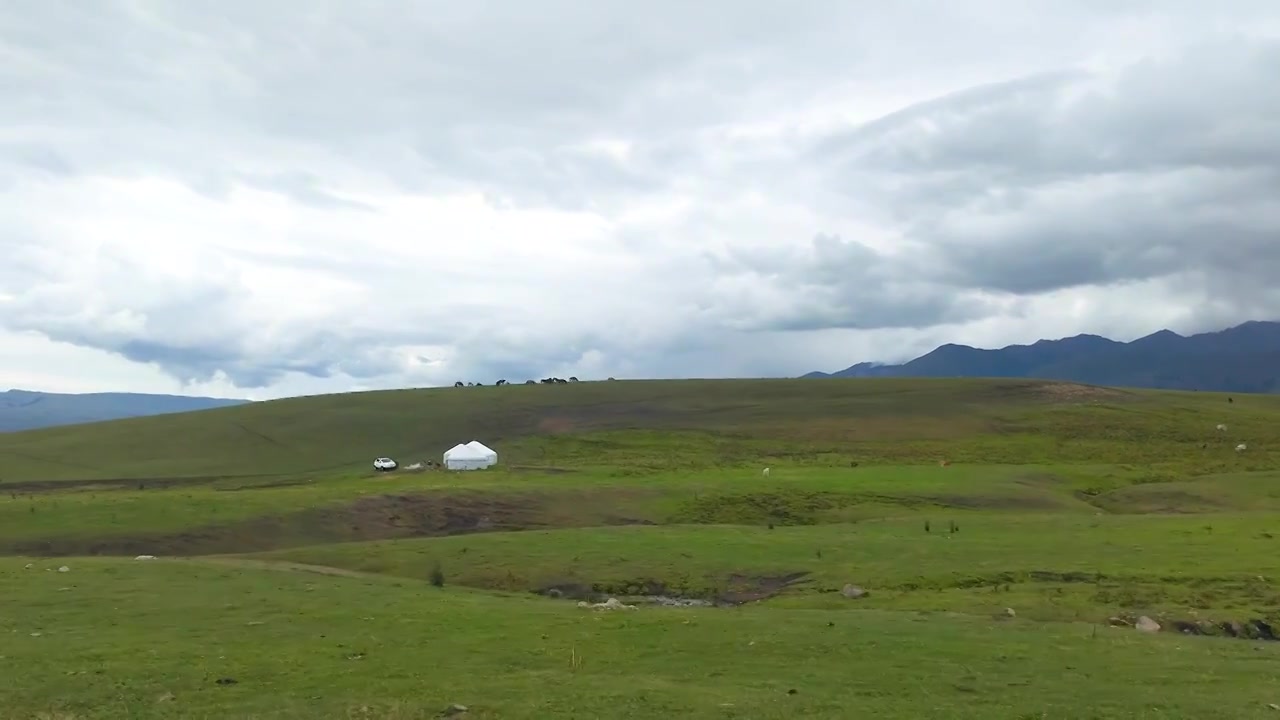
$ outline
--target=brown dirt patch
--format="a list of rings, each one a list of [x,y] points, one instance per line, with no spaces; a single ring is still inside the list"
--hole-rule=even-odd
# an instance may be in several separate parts
[[[1064,381],[1042,380],[1026,380],[1024,381],[1006,381],[995,384],[985,391],[989,395],[997,398],[1014,399],[1028,399],[1062,403],[1077,403],[1110,400],[1116,400],[1133,396],[1132,392],[1107,387]]]
[[[714,605],[739,605],[768,599],[805,580],[809,572],[795,572],[777,575],[751,575],[738,573],[730,574],[726,580],[724,589],[719,591],[704,588],[697,590],[681,585],[673,585],[659,580],[645,579],[604,583],[594,582],[562,582],[547,584],[534,589],[534,593],[548,597],[599,602],[611,596],[622,597],[675,597],[710,601]]]
[[[0,492],[21,493],[40,493],[79,490],[133,490],[164,489],[211,484],[229,478],[225,475],[215,476],[167,477],[147,478],[123,478],[21,481],[0,483]],[[267,475],[259,476],[235,476],[238,478],[271,477]]]
[[[1069,382],[1046,382],[1040,383],[1036,391],[1041,396],[1054,402],[1077,402],[1111,400],[1122,398],[1132,395],[1132,393],[1112,388]]]
[[[531,473],[555,475],[568,474],[578,472],[578,469],[549,466],[518,465],[507,468],[512,472],[523,473]]]
[[[272,561],[236,558],[205,558],[198,561],[206,564],[257,569],[316,574],[321,575],[362,579],[386,579],[391,576],[375,573],[364,572],[329,566],[317,565],[284,561]]]
[[[945,507],[961,509],[982,510],[1050,510],[1062,508],[1062,502],[1054,498],[1030,495],[930,495],[919,497],[920,500]]]
[[[416,495],[388,495],[364,498],[353,503],[176,532],[103,537],[64,537],[14,542],[2,549],[7,554],[45,556],[150,554],[164,556],[190,556],[254,552],[315,544],[527,530],[551,527],[638,524],[646,520],[583,512],[568,516],[557,511],[567,502],[581,501],[585,506],[613,498],[604,492],[502,494],[491,492],[444,492]]]
[[[1069,483],[1066,479],[1059,475],[1046,472],[1028,472],[1019,474],[1013,478],[1013,482],[1020,485],[1036,488],[1059,488]]]
[[[806,571],[776,575],[759,575],[731,574],[728,578],[727,589],[715,599],[719,602],[730,604],[740,604],[768,599],[801,582],[810,574]]]
[[[1087,498],[1086,502],[1107,512],[1115,514],[1194,514],[1231,509],[1231,503],[1191,492],[1164,488],[1154,489],[1144,485],[1141,490],[1129,487]]]
[[[548,597],[600,602],[611,596],[623,597],[646,596],[660,596],[679,594],[662,581],[649,579],[605,583],[593,582],[563,582],[546,584],[533,590],[534,593]]]

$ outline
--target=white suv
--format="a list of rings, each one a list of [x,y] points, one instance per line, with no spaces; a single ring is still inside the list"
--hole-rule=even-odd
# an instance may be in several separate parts
[[[393,459],[386,457],[378,457],[373,464],[375,470],[384,472],[394,470],[397,468],[397,464]]]

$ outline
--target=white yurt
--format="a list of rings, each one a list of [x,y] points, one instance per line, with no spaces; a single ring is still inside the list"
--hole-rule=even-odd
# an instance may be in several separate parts
[[[467,444],[467,446],[481,453],[487,458],[491,460],[491,465],[497,463],[497,452],[476,440],[473,440]]]
[[[497,453],[477,441],[472,441],[471,443],[459,444],[444,453],[442,460],[447,470],[471,470],[484,469],[497,463]]]

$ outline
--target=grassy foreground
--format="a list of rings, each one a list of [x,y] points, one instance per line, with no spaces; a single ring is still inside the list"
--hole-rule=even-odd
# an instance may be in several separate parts
[[[1280,398],[1121,390],[1031,381],[878,380],[615,382],[367,393],[299,399],[187,414],[0,435],[0,718],[429,718],[464,704],[464,718],[919,718],[1259,718],[1280,716],[1280,620],[1280,438]],[[498,449],[503,463],[491,472],[373,474],[370,459],[387,453],[409,463],[474,437]],[[718,607],[664,607],[641,602],[653,594],[719,601]],[[576,607],[577,598],[634,599],[637,610],[601,611]],[[1110,626],[1142,615],[1161,622],[1159,634]],[[858,600],[840,595],[849,582],[870,592]]]
[[[184,562],[78,559],[64,575],[6,560],[0,582],[6,599],[4,677],[22,679],[5,687],[5,717],[336,717],[429,718],[458,703],[474,718],[648,718],[656,716],[737,718],[846,717],[1046,718],[1269,717],[1277,688],[1274,649],[1248,643],[1096,630],[1091,626],[879,611],[804,611],[756,606],[735,611],[677,610],[598,613],[535,598],[494,596],[374,577],[347,577]]]

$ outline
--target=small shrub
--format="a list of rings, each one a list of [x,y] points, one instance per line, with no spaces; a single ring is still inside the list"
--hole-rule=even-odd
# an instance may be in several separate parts
[[[430,583],[435,587],[440,588],[445,585],[445,576],[439,564],[437,562],[433,567],[429,576]]]

